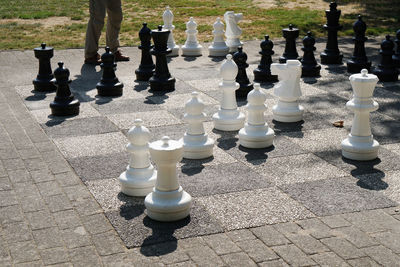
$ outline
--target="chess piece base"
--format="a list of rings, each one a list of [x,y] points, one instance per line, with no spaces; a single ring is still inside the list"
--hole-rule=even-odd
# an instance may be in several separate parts
[[[343,55],[341,54],[332,53],[322,52],[320,56],[321,58],[321,63],[324,64],[342,64]]]
[[[189,159],[204,159],[212,156],[213,154],[214,140],[208,137],[207,134],[197,135],[189,135],[185,133],[184,138],[180,139],[180,142],[182,142],[184,148],[183,157]]]
[[[160,191],[155,188],[153,190],[150,194],[147,195],[144,201],[147,211],[147,215],[152,219],[158,221],[167,222],[176,221],[182,219],[186,217],[190,214],[191,202],[192,202],[191,197],[188,193],[183,190],[180,185],[179,189],[172,191]]]
[[[42,80],[37,78],[33,80],[34,89],[35,91],[44,92],[49,92],[57,90],[55,84],[50,80],[52,80],[52,76],[51,79],[47,80]]]
[[[225,57],[229,52],[229,47],[228,47],[224,44],[220,46],[219,46],[216,44],[215,44],[208,47],[209,52],[209,56],[212,57]]]
[[[273,130],[266,125],[250,125],[246,123],[245,127],[240,130],[239,133],[239,140],[240,144],[244,147],[251,148],[264,148],[272,146],[275,134]]]
[[[226,43],[229,49],[229,51],[230,53],[237,52],[239,46],[243,46],[243,44],[240,40],[239,38],[235,38],[232,40],[227,40]]]
[[[393,82],[398,81],[399,72],[398,71],[396,68],[388,69],[375,68],[372,73],[379,77],[379,81],[384,82]]]
[[[373,160],[378,157],[379,143],[370,136],[363,137],[359,136],[353,136],[349,133],[349,137],[342,141],[341,145],[342,147],[342,153],[343,157],[354,160],[363,161]]]
[[[136,169],[127,167],[127,170],[120,175],[119,180],[121,187],[121,191],[125,194],[131,196],[145,196],[150,193],[151,193],[156,181],[157,177],[157,172],[151,164],[148,168],[136,168]]]
[[[183,45],[181,49],[182,49],[182,56],[202,56],[202,47],[201,45],[193,46],[189,46]]]
[[[244,127],[245,115],[237,110],[230,110],[220,109],[218,112],[213,115],[214,127],[215,129],[223,131],[235,131],[239,130]]]
[[[297,122],[303,120],[303,118],[304,108],[296,102],[287,102],[279,101],[278,105],[275,105],[272,110],[273,114],[273,118],[275,121],[282,122]]]
[[[154,67],[154,64],[152,68],[140,69],[135,70],[136,78],[137,81],[149,81],[149,79],[153,76],[154,72],[155,65]]]
[[[119,82],[115,83],[105,83],[99,82],[96,86],[98,93],[99,96],[121,96],[123,92],[123,83]]]
[[[287,60],[299,60],[299,57],[298,56],[286,57],[281,56],[280,58],[279,56],[279,63],[280,63],[282,64],[287,62]]]
[[[398,54],[396,54],[392,56],[393,61],[393,65],[394,64],[396,68],[400,68],[400,55]]]
[[[79,108],[80,104],[78,100],[76,99],[75,99],[71,101],[61,102],[54,102],[54,101],[50,103],[51,113],[54,116],[71,116],[78,115],[79,113]]]
[[[315,66],[302,66],[302,77],[316,77],[320,76],[320,73],[321,67],[319,64]]]
[[[169,46],[167,47],[171,49],[171,53],[167,54],[167,57],[175,57],[179,56],[179,47],[180,46],[176,45],[173,47],[169,47]]]
[[[347,61],[347,72],[352,73],[360,73],[362,69],[367,69],[369,73],[371,68],[371,63],[370,61],[364,62],[356,62],[352,60],[348,60],[350,61]]]
[[[257,82],[277,82],[278,80],[278,79],[277,75],[273,75],[257,68],[253,71],[254,75],[254,81]]]
[[[248,94],[254,87],[253,88],[253,83],[250,83],[246,84],[241,84],[239,90],[238,88],[235,92],[236,97],[239,98],[246,98]]]
[[[154,76],[153,76],[149,79],[150,85],[150,89],[154,91],[171,91],[175,90],[175,82],[176,82],[175,78],[171,77],[167,79],[163,80],[157,79],[159,78],[154,78]]]

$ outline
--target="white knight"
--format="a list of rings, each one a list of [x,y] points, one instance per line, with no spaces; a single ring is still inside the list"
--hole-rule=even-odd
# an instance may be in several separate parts
[[[225,33],[226,39],[227,37],[226,43],[230,50],[230,52],[236,52],[238,47],[243,45],[244,44],[240,41],[240,37],[242,33],[242,29],[237,26],[238,22],[243,19],[243,14],[241,13],[236,13],[236,14],[232,11],[228,11],[224,14],[224,18],[226,25],[226,29]]]

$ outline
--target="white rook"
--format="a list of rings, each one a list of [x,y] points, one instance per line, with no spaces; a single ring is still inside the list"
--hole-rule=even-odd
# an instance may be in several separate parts
[[[214,127],[215,129],[223,131],[235,131],[243,128],[244,124],[245,117],[243,113],[238,110],[236,99],[235,92],[239,87],[239,85],[235,80],[236,76],[238,72],[238,68],[236,64],[232,59],[232,55],[228,54],[220,69],[220,74],[222,78],[222,82],[219,84],[219,88],[223,90],[223,94],[218,112],[213,115]]]
[[[127,134],[128,139],[130,142],[127,146],[127,150],[130,154],[130,161],[126,170],[120,175],[119,179],[121,187],[121,191],[125,194],[131,196],[145,196],[152,191],[156,181],[157,172],[151,163],[149,157],[149,143],[150,134],[148,129],[142,125],[143,121],[140,119],[135,119],[135,126],[130,129]]]
[[[379,79],[378,79],[376,75],[368,74],[367,70],[363,69],[360,74],[354,74],[349,77],[353,90],[353,99],[352,99],[346,103],[346,107],[353,111],[354,111],[354,116],[350,134],[341,144],[343,157],[355,160],[365,161],[374,159],[378,157],[379,143],[372,136],[370,122],[370,112],[377,110],[379,106],[377,102],[372,99],[374,89]]]
[[[202,54],[202,46],[198,43],[197,38],[197,32],[198,34],[197,25],[196,23],[191,16],[189,20],[186,24],[186,29],[187,39],[185,43],[182,47],[182,55],[185,56],[201,56]]]
[[[201,99],[199,99],[197,92],[192,92],[192,98],[186,103],[185,108],[184,120],[188,123],[188,127],[183,138],[179,141],[183,142],[184,152],[183,157],[190,159],[202,159],[210,157],[213,155],[214,140],[211,138],[209,138],[204,129],[203,123],[206,119],[206,114],[202,111],[204,111],[205,105]]]
[[[170,34],[169,34],[167,43],[167,47],[171,49],[172,51],[171,53],[166,56],[178,56],[179,54],[179,46],[175,43],[173,35],[173,31],[175,27],[172,23],[173,23],[174,16],[169,7],[168,5],[166,8],[166,9],[163,14],[163,21],[164,23],[163,28],[167,30],[170,30]]]
[[[239,132],[239,141],[242,146],[249,148],[263,148],[271,146],[273,142],[275,134],[273,130],[269,127],[266,121],[264,113],[267,109],[265,103],[267,97],[266,93],[262,91],[259,84],[255,82],[254,86],[254,90],[250,91],[247,97],[248,104],[246,105],[247,115],[247,121],[244,127]]]
[[[226,44],[223,37],[224,33],[224,25],[221,21],[219,17],[218,17],[213,25],[214,30],[213,31],[214,39],[212,43],[208,48],[209,52],[209,56],[213,57],[226,56],[229,52],[229,48]]]
[[[300,81],[302,70],[300,61],[296,60],[287,60],[287,62],[283,64],[275,63],[271,64],[271,71],[273,75],[278,75],[279,83],[274,86],[274,94],[278,99],[278,103],[274,106],[272,110],[273,114],[273,119],[280,122],[294,122],[301,121],[303,118],[304,109],[300,104],[299,106],[298,100],[301,96]]]
[[[182,189],[178,182],[176,165],[178,161],[182,160],[183,152],[183,146],[181,142],[172,140],[167,136],[163,136],[161,140],[150,143],[150,154],[158,169],[156,185],[152,192],[146,196],[144,203],[146,207],[148,216],[152,219],[159,221],[174,221],[182,219],[189,215],[192,201],[190,195]]]

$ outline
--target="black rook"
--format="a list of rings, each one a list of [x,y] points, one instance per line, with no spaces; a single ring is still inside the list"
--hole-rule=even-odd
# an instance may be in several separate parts
[[[339,19],[341,14],[341,10],[337,10],[337,2],[330,2],[330,10],[325,10],[327,20],[327,24],[323,25],[324,29],[328,31],[328,38],[326,48],[321,54],[321,64],[342,64],[343,55],[340,52],[338,46],[337,32],[343,28],[339,23]]]
[[[135,70],[136,78],[139,81],[148,81],[152,76],[154,72],[155,66],[153,62],[152,57],[150,53],[150,49],[154,46],[151,45],[151,30],[147,27],[147,23],[143,23],[143,27],[142,28],[139,32],[139,36],[141,43],[140,47],[138,48],[142,51],[141,56],[141,61],[139,67]]]
[[[396,38],[394,42],[397,44],[397,48],[395,53],[392,58],[394,63],[395,67],[400,68],[400,28],[396,33]]]
[[[55,116],[70,116],[79,114],[79,108],[80,104],[79,100],[75,99],[73,95],[70,90],[69,85],[72,82],[69,78],[70,73],[68,69],[63,67],[64,63],[59,61],[58,66],[59,66],[54,72],[55,82],[53,83],[57,86],[56,95],[53,102],[50,103],[51,113]]]
[[[281,63],[285,63],[287,59],[292,59],[297,60],[299,56],[296,49],[296,40],[299,36],[299,29],[296,28],[295,29],[291,23],[288,28],[284,28],[282,31],[283,33],[283,37],[286,39],[285,48],[283,55],[279,58],[279,62]]]
[[[235,91],[236,97],[241,98],[246,98],[248,93],[253,89],[253,85],[249,80],[246,72],[246,68],[248,68],[249,64],[247,64],[247,55],[244,51],[243,53],[243,48],[239,45],[238,50],[238,51],[234,53],[233,58],[234,62],[237,64],[238,68],[238,73],[236,77],[236,82],[240,83],[240,88]]]
[[[154,30],[150,33],[153,39],[154,46],[151,50],[150,53],[156,57],[156,64],[155,71],[153,75],[149,80],[150,84],[150,88],[154,91],[170,91],[175,90],[175,78],[172,77],[169,71],[167,63],[167,54],[170,54],[172,50],[167,47],[167,43],[170,32],[169,30],[163,30],[161,25],[159,25],[158,30]]]
[[[320,71],[321,67],[317,62],[314,55],[314,51],[316,50],[315,46],[315,40],[312,36],[310,31],[306,33],[308,34],[307,35],[303,40],[303,45],[302,50],[305,52],[301,61],[302,65],[302,76],[305,77],[315,77],[320,75]]]
[[[53,84],[52,80],[54,77],[52,73],[51,65],[50,60],[54,54],[54,49],[51,47],[46,47],[46,43],[42,43],[40,47],[35,48],[34,51],[35,57],[39,59],[39,71],[37,77],[33,81],[35,91],[52,91],[56,90],[56,86]]]
[[[258,53],[261,55],[261,59],[260,63],[257,68],[253,71],[254,75],[254,80],[258,82],[273,82],[278,81],[277,76],[278,75],[272,75],[271,72],[270,67],[272,63],[272,55],[274,54],[273,47],[274,45],[272,41],[270,40],[268,35],[265,35],[265,40],[263,40],[260,44],[261,51]]]
[[[379,65],[378,66],[378,67],[373,70],[373,74],[377,75],[380,81],[385,82],[393,82],[398,80],[398,76],[399,72],[398,71],[394,65],[392,57],[394,53],[393,48],[394,50],[394,42],[391,40],[389,35],[387,35],[385,40],[381,42],[381,48],[379,52],[381,56],[381,60]]]
[[[353,39],[355,43],[353,56],[351,58],[347,63],[347,71],[350,73],[360,73],[362,69],[366,69],[370,72],[371,64],[366,55],[365,46],[366,39],[365,34],[367,27],[365,23],[362,18],[360,14],[357,21],[353,24],[353,28],[355,35]]]
[[[105,48],[106,51],[101,57],[102,64],[100,65],[103,70],[103,72],[101,80],[96,86],[99,96],[121,96],[123,92],[123,83],[119,82],[119,81],[115,74],[115,70],[117,65],[115,62],[113,53],[110,52],[110,47]]]

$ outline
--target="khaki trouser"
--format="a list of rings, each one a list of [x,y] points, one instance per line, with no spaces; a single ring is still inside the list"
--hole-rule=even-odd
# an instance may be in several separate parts
[[[99,39],[103,28],[106,11],[108,16],[107,20],[106,39],[106,45],[110,48],[111,52],[115,52],[119,46],[119,41],[118,37],[123,16],[122,15],[121,0],[90,0],[90,8],[89,6],[90,17],[87,28],[85,46],[85,58],[93,57],[97,53],[99,45]]]

